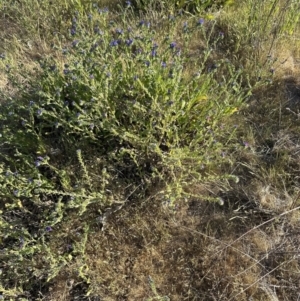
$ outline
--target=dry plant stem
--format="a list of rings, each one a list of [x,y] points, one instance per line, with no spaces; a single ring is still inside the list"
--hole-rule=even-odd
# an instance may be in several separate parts
[[[299,209],[300,209],[300,206],[299,206],[292,209],[282,213],[262,223],[254,227],[242,235],[231,243],[227,245],[227,247],[231,246],[238,241],[248,234],[252,232],[252,231],[257,229],[263,226],[264,225],[269,223],[278,218],[286,215],[290,213]],[[224,251],[222,250],[217,253]]]
[[[249,258],[253,261],[256,262],[248,268],[242,272],[237,275],[240,275],[244,273],[248,270],[250,269],[257,264],[264,268],[264,267],[261,263],[261,262],[267,255],[262,258],[263,259],[257,260],[248,254],[247,254],[240,250],[216,238],[210,236],[203,233],[189,228],[181,225],[180,226],[174,221],[173,221],[175,225],[181,228],[200,235],[211,240],[217,241],[217,242],[222,244],[226,246],[225,248],[215,254],[215,256],[221,252],[222,252],[228,247],[229,247],[234,251],[243,255]],[[212,269],[214,267],[210,267],[206,273],[202,277],[200,282],[202,282]]]
[[[241,294],[246,291],[253,286],[264,279],[265,277],[269,275],[276,270],[281,266],[292,261],[293,260],[295,259],[293,258],[288,261],[286,261],[280,264],[273,269],[269,272],[265,274],[257,280],[247,287],[240,292],[229,299],[228,301],[234,300],[234,298],[235,298]]]
[[[248,254],[247,254],[236,248],[218,239],[210,236],[203,233],[189,228],[181,225],[179,226],[179,225],[175,223],[175,224],[182,229],[189,230],[187,231],[193,232],[199,234],[204,237],[218,242],[226,246],[224,247],[226,248],[230,247],[233,250],[244,255],[254,261],[262,267],[263,267],[259,260],[257,260]],[[216,253],[216,255],[225,250],[226,249],[222,249],[222,250]],[[241,272],[244,273],[245,271]]]

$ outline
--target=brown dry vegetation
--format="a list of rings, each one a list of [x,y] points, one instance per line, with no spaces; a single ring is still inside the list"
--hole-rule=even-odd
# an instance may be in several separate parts
[[[232,124],[238,123],[238,131],[241,141],[247,141],[249,145],[241,151],[229,155],[234,163],[227,172],[236,174],[241,180],[237,183],[230,183],[230,189],[225,190],[218,183],[200,184],[188,188],[192,191],[202,192],[203,197],[178,200],[175,210],[164,205],[159,193],[154,192],[144,199],[136,199],[124,206],[121,210],[108,214],[107,221],[104,226],[91,214],[80,218],[70,214],[58,231],[75,242],[77,233],[82,233],[85,224],[89,224],[85,251],[74,259],[73,263],[64,267],[48,284],[42,276],[36,286],[35,296],[26,296],[31,300],[58,301],[87,300],[121,301],[148,300],[163,300],[164,295],[173,301],[194,300],[217,301],[279,301],[300,300],[300,184],[299,180],[300,160],[300,55],[298,42],[287,44],[290,38],[272,47],[271,56],[277,59],[272,66],[275,70],[273,81],[270,85],[255,91],[248,103],[234,118]],[[26,50],[12,51],[25,58],[30,69],[33,65],[33,52],[38,56],[44,56],[51,51],[48,42],[40,42],[35,50],[27,55]],[[57,233],[53,231],[49,235],[53,248],[64,250],[67,242],[56,238]],[[10,31],[0,35],[3,42],[19,33],[16,27],[10,25]],[[191,45],[191,56],[196,55],[202,48],[195,40],[195,45]],[[224,201],[223,205],[207,201],[213,196],[218,196]],[[7,88],[5,76],[0,77],[0,88]],[[154,280],[157,296],[149,284],[149,276]],[[80,277],[80,269],[85,269],[86,280]],[[264,61],[269,52],[265,49],[260,59]],[[226,33],[227,28],[223,26],[222,30]]]

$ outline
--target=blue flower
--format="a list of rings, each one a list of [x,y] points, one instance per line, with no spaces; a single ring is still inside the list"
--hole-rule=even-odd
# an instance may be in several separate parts
[[[164,68],[167,66],[166,62],[161,62],[161,66]]]
[[[128,7],[132,6],[131,5],[131,1],[125,1],[125,3],[127,6]]]

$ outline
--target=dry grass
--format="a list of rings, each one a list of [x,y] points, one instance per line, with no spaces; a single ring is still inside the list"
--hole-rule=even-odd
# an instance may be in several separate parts
[[[96,221],[96,213],[79,218],[70,214],[59,230],[72,240],[76,240],[77,233],[84,222],[91,222],[86,248],[84,254],[76,256],[72,264],[64,267],[60,273],[47,284],[42,277],[36,288],[35,300],[53,301],[92,300],[116,301],[127,300],[159,300],[151,289],[148,280],[151,275],[160,296],[167,296],[173,301],[193,300],[256,301],[299,300],[300,276],[299,246],[300,216],[299,210],[300,198],[299,188],[300,150],[299,132],[300,126],[300,56],[298,43],[288,48],[284,42],[272,47],[272,57],[277,59],[272,66],[275,70],[272,84],[256,91],[243,111],[238,114],[233,122],[239,124],[240,143],[248,142],[249,146],[231,155],[234,163],[229,172],[238,174],[240,182],[236,184],[230,183],[230,189],[225,189],[216,183],[201,184],[189,188],[203,195],[203,199],[180,200],[174,210],[163,205],[159,195],[153,192],[146,200],[135,200],[127,204],[121,211],[110,214],[104,227]],[[48,42],[40,40],[33,43],[28,53],[23,44],[14,43],[14,50],[20,57],[25,56],[29,69],[33,67],[32,61],[51,52]],[[201,49],[201,41],[195,41],[190,48],[191,56],[196,56]],[[52,245],[62,250],[68,242],[57,240],[52,232]],[[212,195],[221,197],[224,201],[224,206],[207,201]],[[11,31],[1,35],[1,40],[17,34],[13,25]],[[0,88],[7,89],[7,79],[1,75]],[[173,32],[180,44],[180,30],[178,26]],[[151,22],[157,22],[158,18],[153,12]],[[264,62],[267,54],[265,50],[260,59]],[[75,271],[83,271],[85,279]],[[221,22],[220,29],[227,33]],[[223,53],[217,53],[216,57],[221,57]]]

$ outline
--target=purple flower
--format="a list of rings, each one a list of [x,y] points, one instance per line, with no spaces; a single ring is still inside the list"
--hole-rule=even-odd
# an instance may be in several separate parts
[[[48,226],[46,226],[45,229],[46,232],[49,232],[53,231],[52,227]]]
[[[145,23],[144,19],[143,21],[142,19],[139,23],[140,26],[143,26]]]
[[[121,35],[122,33],[123,35],[123,30],[121,29],[116,29],[116,33]]]
[[[166,62],[162,62],[161,65],[164,69],[167,65]]]
[[[170,48],[173,49],[176,47],[176,43],[175,42],[171,42],[173,43],[170,43]]]
[[[76,33],[76,28],[77,27],[73,26],[70,31],[71,35],[73,35],[73,37]]]
[[[149,61],[145,61],[145,64],[148,68],[150,66],[150,62]]]
[[[38,167],[40,166],[41,162],[37,160],[35,162],[35,166]]]
[[[80,40],[75,40],[72,42],[72,46],[75,47],[78,45],[79,41]]]
[[[156,50],[153,49],[151,52],[151,56],[153,57],[157,56],[157,54]]]
[[[219,35],[222,39],[224,37],[224,33],[223,32],[219,32]]]
[[[69,244],[66,246],[67,252],[71,252],[73,249],[72,245],[70,244]]]
[[[40,116],[43,114],[43,110],[42,109],[38,109],[37,111],[37,115]]]
[[[131,1],[125,1],[126,6],[129,7],[131,6]]]
[[[118,40],[113,40],[112,42],[111,40],[110,46],[113,47],[118,45],[118,43],[119,45]]]
[[[66,75],[70,73],[70,70],[68,69],[64,69],[63,72],[65,75]]]
[[[204,19],[202,18],[200,18],[197,23],[199,25],[203,25],[204,23]]]
[[[127,46],[129,46],[133,43],[133,39],[127,39],[125,42]]]

